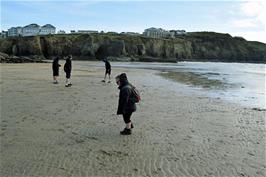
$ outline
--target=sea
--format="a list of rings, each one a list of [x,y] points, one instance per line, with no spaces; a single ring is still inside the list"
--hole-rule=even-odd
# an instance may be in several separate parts
[[[240,104],[247,107],[254,108],[266,109],[266,97],[265,93],[266,83],[266,64],[237,63],[211,62],[189,62],[167,63],[154,63],[132,62],[112,62],[112,67],[147,69],[158,70],[164,73],[171,72],[171,76],[178,75],[187,76],[189,73],[189,77],[200,77],[201,82],[194,82],[190,83],[171,79],[170,78],[171,82],[178,82],[191,91],[197,92],[197,93],[211,97],[222,99],[231,102],[235,103]],[[212,84],[214,80],[214,83],[221,83],[213,87],[206,87],[206,83]],[[202,79],[207,81],[204,86],[201,85]],[[97,64],[97,66],[104,65],[102,64]],[[190,78],[197,81],[197,79]],[[166,76],[164,79],[168,79]]]

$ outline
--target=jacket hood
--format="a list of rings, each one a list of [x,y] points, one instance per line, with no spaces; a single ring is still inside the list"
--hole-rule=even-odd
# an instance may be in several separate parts
[[[55,57],[53,61],[59,61],[59,57]]]
[[[71,59],[69,58],[67,58],[66,61],[66,63],[71,63]]]
[[[123,73],[119,75],[120,86],[118,88],[120,89],[124,87],[124,86],[129,84],[127,77],[125,73]]]
[[[119,75],[119,78],[120,82],[128,81],[127,77],[125,73],[123,73]]]

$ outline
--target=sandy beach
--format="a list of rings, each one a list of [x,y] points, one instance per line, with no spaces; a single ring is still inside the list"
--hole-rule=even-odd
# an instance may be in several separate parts
[[[175,90],[171,87],[177,83],[165,79],[159,75],[159,71],[140,69],[131,69],[113,68],[112,73],[112,83],[101,83],[105,68],[93,67],[86,67],[80,62],[73,61],[73,86],[69,88],[64,87],[65,81],[64,72],[60,71],[59,85],[53,85],[52,80],[51,63],[37,64],[1,64],[1,128],[0,132],[1,146],[0,159],[1,163],[0,176],[5,177],[111,177],[173,177],[177,176],[186,177],[218,176],[223,177],[261,177],[266,176],[265,145],[266,138],[265,121],[265,111],[258,111],[235,104],[216,99]],[[126,72],[130,81],[141,91],[142,101],[137,107],[137,111],[132,118],[134,125],[133,134],[129,136],[121,136],[118,132],[124,128],[123,118],[116,115],[118,96],[118,90],[113,77],[122,72]]]

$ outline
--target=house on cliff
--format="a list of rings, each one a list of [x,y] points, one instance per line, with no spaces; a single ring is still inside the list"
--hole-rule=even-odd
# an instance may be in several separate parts
[[[22,32],[23,36],[34,36],[39,34],[40,30],[40,26],[37,24],[33,24],[35,23],[31,24],[30,24],[24,27],[23,28]]]
[[[59,34],[65,34],[67,33],[63,30],[60,30],[56,33]]]
[[[174,37],[181,35],[186,34],[186,31],[184,30],[172,30],[168,31],[172,34],[170,35]]]
[[[170,33],[167,31],[161,28],[157,28],[151,27],[152,28],[145,29],[145,32],[144,30],[143,35],[149,37],[160,38],[169,37]]]
[[[8,36],[13,37],[18,36],[22,36],[22,29],[24,28],[20,27],[13,27],[9,29],[8,30]]]
[[[47,24],[43,26],[40,28],[40,30],[39,34],[42,35],[55,34],[56,29],[53,25],[49,24]]]
[[[30,24],[23,27],[12,27],[9,29],[8,30],[8,37],[25,36],[31,36],[42,35],[55,34],[56,29],[53,25],[49,24],[43,25],[45,26],[39,26],[38,24],[32,23],[34,24]]]
[[[184,30],[172,30],[168,31],[161,28],[156,28],[152,27],[152,28],[145,29],[145,32],[144,30],[143,35],[147,37],[162,38],[173,38],[179,35],[185,34],[187,32]]]
[[[94,30],[78,30],[77,33],[80,34],[89,34],[98,33],[98,31]]]
[[[8,36],[8,31],[4,31],[0,32],[0,38],[7,38]]]

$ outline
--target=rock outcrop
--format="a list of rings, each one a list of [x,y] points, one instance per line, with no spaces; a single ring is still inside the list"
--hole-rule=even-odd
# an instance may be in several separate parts
[[[46,63],[46,62],[42,60],[45,59],[41,56],[37,55],[28,57],[24,56],[10,56],[7,54],[0,52],[0,62],[3,63]]]
[[[151,38],[139,36],[131,36],[112,34],[83,34],[53,35],[43,36],[25,37],[9,38],[0,40],[0,51],[10,55],[27,56],[38,55],[43,56],[48,59],[57,56],[64,56],[72,53],[74,59],[93,60],[97,59],[100,60],[107,57],[113,60],[150,61],[175,62],[183,60],[202,61],[216,61],[239,62],[257,62],[266,63],[266,44],[263,43],[247,41],[242,38],[234,38],[227,34],[214,33],[210,32],[199,32],[197,33],[188,33],[177,38],[172,39],[158,38]]]

